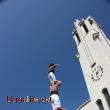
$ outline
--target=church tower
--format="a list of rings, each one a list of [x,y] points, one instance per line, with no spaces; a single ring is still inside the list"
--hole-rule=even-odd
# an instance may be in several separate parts
[[[97,24],[95,20],[91,17],[89,16],[86,20],[82,19],[83,20],[76,20],[74,23],[76,28],[75,29],[72,33],[77,46],[78,52],[78,53],[76,56],[79,60],[83,73],[84,77],[87,87],[90,97],[91,102],[90,100],[91,106],[89,109],[85,107],[86,108],[82,107],[77,110],[110,110],[110,42],[102,30],[100,25]]]

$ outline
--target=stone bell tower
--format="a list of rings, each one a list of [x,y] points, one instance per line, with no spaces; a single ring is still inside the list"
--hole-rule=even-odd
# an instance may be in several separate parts
[[[88,108],[84,109],[84,107],[78,109],[78,110],[110,110],[110,42],[102,30],[100,25],[97,24],[95,20],[91,17],[89,16],[86,20],[82,19],[83,20],[76,20],[74,23],[76,28],[75,29],[72,33],[73,33],[73,37],[76,43],[78,51],[78,53],[76,56],[79,60],[83,73],[87,87],[90,96],[90,100],[91,106],[89,109]]]

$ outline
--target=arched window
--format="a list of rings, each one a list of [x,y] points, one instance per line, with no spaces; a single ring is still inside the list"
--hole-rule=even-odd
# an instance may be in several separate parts
[[[94,23],[92,19],[89,18],[88,20],[91,25]]]
[[[90,32],[89,31],[86,25],[85,24],[84,22],[83,25],[82,25],[86,33]]]
[[[108,91],[107,88],[105,88],[102,90],[102,94],[103,93],[106,100],[109,107],[110,109],[110,96]]]
[[[98,99],[96,102],[97,106],[98,104],[99,110],[104,110],[104,109],[101,99]]]
[[[77,29],[74,34],[75,34],[78,44],[81,42],[80,36],[79,35],[77,31]]]

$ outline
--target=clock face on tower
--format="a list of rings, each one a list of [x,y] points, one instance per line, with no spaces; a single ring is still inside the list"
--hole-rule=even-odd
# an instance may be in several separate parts
[[[100,80],[103,75],[103,69],[101,65],[97,66],[96,66],[92,68],[92,71],[91,78],[93,81],[94,82],[98,82],[96,81]]]

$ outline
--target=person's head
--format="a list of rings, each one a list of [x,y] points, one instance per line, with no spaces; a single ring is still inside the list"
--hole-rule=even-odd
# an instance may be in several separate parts
[[[50,83],[50,88],[51,90],[54,86],[54,83]]]
[[[54,74],[55,70],[55,69],[51,67],[54,67],[55,64],[54,63],[50,63],[48,68],[49,72],[53,72]]]
[[[54,63],[50,63],[49,65],[49,69],[50,67],[56,65]]]
[[[54,86],[54,83],[50,83],[50,86]]]

